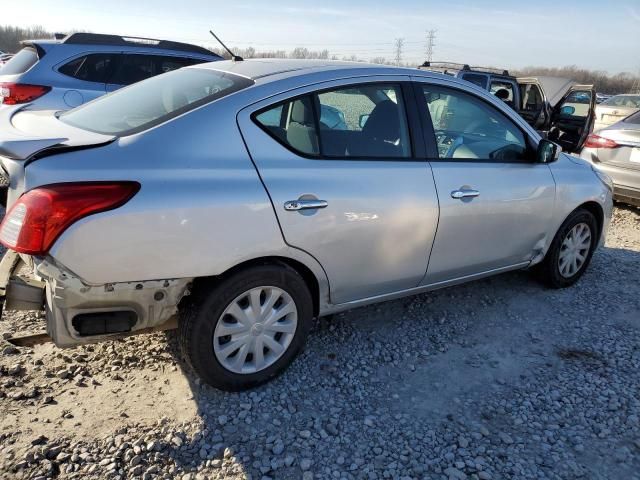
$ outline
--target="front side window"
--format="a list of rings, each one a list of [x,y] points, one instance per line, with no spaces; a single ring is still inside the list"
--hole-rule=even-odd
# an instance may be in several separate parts
[[[569,119],[577,117],[581,119],[587,118],[591,112],[591,91],[573,91],[565,98],[560,106],[559,111],[559,116]]]
[[[458,90],[432,85],[423,85],[422,89],[434,130],[440,159],[504,161],[504,162],[525,161],[527,148],[524,134],[511,120],[490,104],[474,96]]]
[[[113,54],[90,54],[71,61],[59,68],[59,72],[65,75],[84,81],[100,83],[105,83],[113,65]]]
[[[406,158],[411,156],[410,138],[400,86],[387,84],[365,84],[311,94],[279,104],[261,111],[253,118],[261,127],[277,140],[286,146],[303,154],[331,158]]]
[[[102,97],[60,115],[59,119],[65,123],[87,130],[109,135],[125,136],[145,130],[188,111],[253,85],[252,80],[232,74],[218,71],[194,68],[188,68],[170,72],[166,74],[157,76]]]

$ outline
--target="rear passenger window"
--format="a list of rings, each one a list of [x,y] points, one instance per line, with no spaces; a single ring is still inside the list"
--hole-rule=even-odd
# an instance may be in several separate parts
[[[367,84],[309,95],[280,104],[259,112],[254,118],[261,127],[286,146],[303,154],[333,158],[406,158],[411,156],[410,140],[401,91],[399,85],[379,84]]]
[[[329,157],[401,158],[410,157],[411,153],[406,116],[399,85],[376,85],[372,84],[335,90],[318,94],[317,97],[321,114],[319,123],[322,155]]]
[[[497,97],[503,101],[512,108],[515,108],[514,97],[514,87],[512,83],[503,81],[493,80],[491,83],[490,92]]]
[[[192,65],[204,62],[202,60],[190,58],[172,57],[167,56],[163,57],[159,56],[156,57],[157,61],[157,74],[165,73],[181,68]]]
[[[155,56],[147,55],[124,55],[119,58],[120,64],[112,78],[109,79],[108,83],[119,85],[129,85],[138,82],[156,75]]]
[[[59,72],[63,74],[80,80],[101,83],[106,83],[107,77],[113,65],[113,55],[109,54],[91,54],[73,60],[58,69]]]
[[[311,96],[306,96],[284,103],[261,112],[255,118],[258,123],[265,128],[268,132],[282,143],[303,154],[310,155],[319,155],[318,138]]]

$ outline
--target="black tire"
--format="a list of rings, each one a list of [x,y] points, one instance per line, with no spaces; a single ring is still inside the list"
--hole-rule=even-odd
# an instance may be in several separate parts
[[[198,287],[187,305],[182,309],[178,329],[179,342],[183,355],[196,373],[208,384],[219,389],[229,391],[239,391],[252,388],[268,381],[281,373],[293,360],[303,348],[311,326],[313,315],[312,297],[303,278],[293,269],[283,264],[273,264],[250,267],[221,279],[214,283]],[[294,302],[297,310],[297,324],[293,339],[284,353],[272,364],[263,370],[248,374],[235,373],[225,368],[216,357],[213,346],[215,328],[227,306],[238,296],[252,288],[261,286],[272,286],[280,288],[290,295]]]
[[[599,230],[597,221],[593,214],[587,210],[583,209],[578,209],[572,212],[558,230],[544,259],[535,269],[540,279],[547,285],[552,288],[563,288],[568,287],[576,283],[585,272],[591,260],[593,253],[598,242]],[[576,273],[568,277],[562,275],[560,271],[559,260],[563,241],[567,235],[574,227],[580,223],[584,223],[589,227],[591,234],[590,246],[584,262],[579,268]]]

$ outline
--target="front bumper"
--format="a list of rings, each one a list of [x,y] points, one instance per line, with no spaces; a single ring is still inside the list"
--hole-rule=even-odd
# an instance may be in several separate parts
[[[42,310],[46,312],[47,332],[57,346],[64,347],[96,342],[120,337],[124,334],[144,333],[165,324],[177,314],[179,301],[189,293],[189,286],[193,279],[167,279],[92,285],[88,284],[68,270],[48,259],[35,259],[31,257],[23,257],[9,250],[0,264],[0,293],[6,309],[25,310]],[[25,274],[25,270],[29,271],[30,277]]]

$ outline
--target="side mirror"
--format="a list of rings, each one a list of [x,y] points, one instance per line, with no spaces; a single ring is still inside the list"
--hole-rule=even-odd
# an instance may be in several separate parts
[[[568,106],[563,106],[560,111],[560,114],[563,115],[572,116],[575,112],[575,107],[567,105]]]
[[[536,163],[551,163],[557,160],[561,151],[561,147],[557,144],[546,139],[542,139],[539,143],[537,148],[536,157]]]
[[[364,128],[365,124],[366,124],[370,116],[369,114],[364,114],[359,116],[359,126],[360,128]]]

